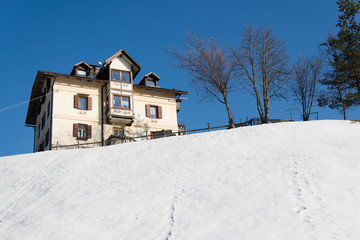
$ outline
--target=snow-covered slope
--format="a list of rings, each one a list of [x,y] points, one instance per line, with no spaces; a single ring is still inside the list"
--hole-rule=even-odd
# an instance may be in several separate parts
[[[54,240],[75,239],[218,239],[257,239],[261,240],[328,239],[360,239],[360,124],[341,121],[316,121],[310,122],[274,124],[177,137],[84,150],[55,151],[0,158],[0,239]]]

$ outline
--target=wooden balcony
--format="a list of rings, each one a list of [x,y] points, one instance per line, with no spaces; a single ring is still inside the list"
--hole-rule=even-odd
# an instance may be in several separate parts
[[[133,86],[132,83],[126,83],[118,81],[109,81],[108,85],[108,89],[121,90],[131,91],[133,90]]]
[[[130,126],[134,120],[134,112],[131,110],[116,108],[109,108],[107,112],[107,122],[113,124],[124,124],[128,126]]]

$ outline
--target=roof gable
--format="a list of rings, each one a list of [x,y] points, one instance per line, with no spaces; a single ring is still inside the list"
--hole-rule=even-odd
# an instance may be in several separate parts
[[[112,61],[116,58],[120,57],[125,59],[130,64],[131,70],[133,74],[133,77],[134,79],[141,69],[141,66],[124,50],[122,49],[116,53],[105,61],[105,62],[101,68],[99,74],[100,79],[102,76],[107,74],[107,71]]]

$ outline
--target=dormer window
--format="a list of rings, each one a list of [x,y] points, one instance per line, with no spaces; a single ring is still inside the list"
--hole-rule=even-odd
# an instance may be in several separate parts
[[[119,81],[129,83],[131,82],[130,73],[131,72],[120,71],[116,70],[112,70],[111,75],[111,80],[115,81]]]
[[[87,76],[87,72],[85,70],[77,69],[76,71],[77,75],[76,73],[77,76],[86,77]]]
[[[158,81],[160,80],[160,76],[159,78],[155,73],[152,72],[144,76],[142,80],[140,81],[139,85],[142,85],[152,87],[158,87]]]
[[[146,86],[155,87],[156,86],[156,82],[153,80],[146,80]]]

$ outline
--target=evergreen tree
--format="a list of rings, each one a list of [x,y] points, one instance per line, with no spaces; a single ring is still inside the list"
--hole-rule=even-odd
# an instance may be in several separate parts
[[[338,0],[337,2],[339,13],[337,26],[339,29],[338,34],[329,36],[326,43],[322,44],[325,53],[328,58],[328,62],[331,68],[327,75],[327,78],[322,81],[322,84],[326,85],[329,91],[323,94],[319,101],[320,106],[327,106],[341,110],[344,114],[344,118],[346,118],[345,110],[351,106],[360,104],[359,98],[360,94],[360,25],[357,23],[356,18],[360,10],[360,0]]]

